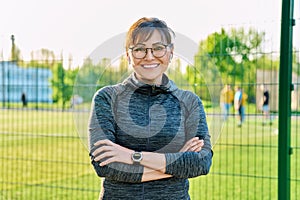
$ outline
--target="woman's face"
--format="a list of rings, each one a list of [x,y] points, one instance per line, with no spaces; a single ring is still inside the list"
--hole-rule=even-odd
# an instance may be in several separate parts
[[[139,58],[141,59],[136,58],[134,58],[138,56],[133,56],[134,50],[129,51],[128,54],[130,60],[132,64],[134,70],[136,74],[137,79],[144,83],[151,84],[160,85],[162,80],[162,76],[165,71],[167,70],[172,52],[173,50],[168,47],[167,47],[165,55],[159,58],[153,56],[152,52],[151,54],[151,49],[147,49],[147,52],[144,58]],[[134,48],[135,47],[137,47],[137,50],[141,49],[150,48],[154,48],[158,49],[161,44],[167,45],[166,44],[162,39],[161,35],[160,34],[157,30],[155,30],[150,38],[146,41],[135,44]]]

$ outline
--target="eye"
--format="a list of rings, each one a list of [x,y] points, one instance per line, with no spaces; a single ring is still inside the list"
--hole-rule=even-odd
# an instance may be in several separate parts
[[[153,47],[153,50],[156,51],[161,51],[165,49],[165,47],[161,45],[162,46],[157,46]]]
[[[144,52],[147,50],[143,47],[136,47],[132,49],[134,50],[132,51],[137,52]]]

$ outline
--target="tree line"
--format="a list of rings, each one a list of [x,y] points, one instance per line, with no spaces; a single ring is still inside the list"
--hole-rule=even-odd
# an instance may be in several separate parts
[[[174,61],[171,67],[174,73],[170,73],[171,78],[178,84],[179,83],[184,87],[191,87],[203,100],[210,100],[212,95],[208,90],[207,84],[227,84],[244,86],[244,90],[248,95],[250,101],[255,101],[255,88],[250,85],[256,82],[256,73],[257,69],[278,71],[279,67],[279,52],[265,52],[264,46],[265,38],[265,33],[257,31],[253,28],[246,29],[242,27],[240,28],[232,28],[228,30],[222,29],[207,36],[207,38],[199,42],[199,48],[194,58],[194,65],[187,65],[184,73],[179,68],[180,64],[180,60]],[[84,101],[90,101],[95,90],[109,84],[114,84],[118,82],[128,75],[129,71],[129,67],[125,57],[121,57],[117,66],[112,66],[111,58],[104,58],[98,63],[94,63],[90,58],[86,58],[82,66],[79,66],[74,69],[63,67],[63,59],[56,59],[52,51],[46,49],[42,49],[32,54],[32,58],[30,62],[20,65],[26,66],[51,69],[53,75],[50,81],[52,86],[53,94],[53,101],[61,104],[64,109],[67,106],[74,93],[80,93]],[[293,68],[299,76],[300,63],[298,59],[294,59]],[[21,60],[15,56],[20,56],[19,49],[17,53],[12,53],[12,60]],[[222,83],[217,82],[218,76],[222,79]],[[12,48],[17,49],[16,45]],[[296,57],[296,52],[293,56]]]

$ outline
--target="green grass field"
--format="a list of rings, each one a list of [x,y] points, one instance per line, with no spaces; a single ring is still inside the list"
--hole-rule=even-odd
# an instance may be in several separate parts
[[[90,163],[87,150],[78,136],[73,112],[23,110],[19,109],[2,109],[0,113],[0,158],[1,162],[0,175],[0,200],[14,200],[21,199],[28,200],[79,199],[97,199],[100,189],[100,180],[95,173]],[[277,199],[277,190],[278,182],[277,178],[278,152],[278,124],[275,118],[272,125],[262,125],[261,116],[248,117],[242,128],[236,127],[236,119],[232,116],[223,126],[222,132],[214,147],[213,165],[209,175],[191,179],[190,193],[193,200],[214,199]],[[291,198],[295,200],[300,197],[300,138],[299,134],[300,118],[292,118],[292,138],[291,142],[295,152],[291,157]],[[212,120],[208,116],[209,125],[213,127]],[[87,119],[85,113],[83,119]]]

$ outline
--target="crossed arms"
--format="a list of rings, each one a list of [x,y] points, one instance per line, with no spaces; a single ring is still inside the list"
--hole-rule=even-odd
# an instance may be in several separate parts
[[[208,130],[203,139],[203,130],[198,133],[193,137],[184,143],[183,147],[176,153],[169,153],[143,152],[143,158],[140,165],[134,165],[131,159],[131,155],[134,151],[116,143],[116,139],[114,133],[114,120],[111,109],[109,96],[104,93],[95,96],[89,123],[89,128],[90,154],[94,168],[98,175],[107,179],[123,182],[142,182],[173,177],[184,178],[188,178],[206,174],[208,173],[211,165],[211,161],[213,154],[211,149],[210,138]],[[191,112],[191,120],[187,119],[187,125],[192,124],[199,123],[196,129],[207,129],[205,114],[203,119],[200,117],[199,110],[195,109],[195,112]],[[195,106],[199,106],[199,100],[195,101]],[[194,121],[195,118],[199,119],[198,121]]]

